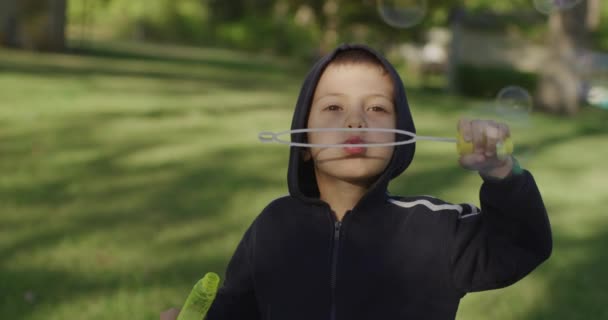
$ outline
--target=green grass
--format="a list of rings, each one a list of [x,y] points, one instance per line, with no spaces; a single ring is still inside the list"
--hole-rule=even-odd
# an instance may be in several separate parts
[[[209,270],[222,274],[235,246],[252,220],[269,201],[286,193],[287,148],[257,143],[257,131],[287,129],[305,68],[292,62],[228,51],[145,45],[107,45],[79,51],[80,55],[38,54],[0,49],[0,269],[0,316],[5,319],[158,319],[159,311],[182,304],[193,284]],[[553,223],[555,249],[552,258],[526,279],[506,289],[468,295],[461,304],[458,319],[596,319],[608,317],[608,292],[607,255],[608,158],[608,113],[590,109],[573,119],[533,115],[534,127],[514,133],[518,147],[534,151],[525,163],[537,178]],[[392,183],[390,192],[405,194],[430,194],[456,202],[476,202],[480,180],[474,173],[458,169],[453,145],[427,142],[419,144],[415,161],[407,172]],[[412,88],[408,93],[419,134],[453,136],[456,119],[483,103]]]

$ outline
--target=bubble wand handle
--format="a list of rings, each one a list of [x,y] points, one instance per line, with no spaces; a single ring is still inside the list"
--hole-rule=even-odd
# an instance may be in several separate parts
[[[216,295],[219,283],[219,276],[215,273],[209,272],[195,284],[192,290],[186,300],[178,316],[177,320],[200,320],[204,319],[214,300]]]
[[[509,137],[502,142],[496,145],[496,153],[499,158],[505,158],[513,153],[514,145],[512,139]],[[473,153],[474,147],[472,142],[466,142],[461,132],[459,131],[457,134],[457,140],[456,145],[458,154],[463,155]]]
[[[459,155],[464,155],[473,153],[474,149],[473,143],[465,140],[461,132],[458,130],[456,139],[452,138],[447,138],[427,136],[416,136],[416,140],[425,140],[430,141],[449,142],[456,143],[456,150]],[[497,155],[499,158],[503,158],[513,153],[514,145],[512,139],[509,137],[502,142],[497,144]]]
[[[473,143],[465,140],[461,132],[458,131],[456,139],[448,138],[441,138],[421,136],[416,137],[417,140],[430,140],[439,141],[452,142],[456,143],[456,148],[459,155],[464,155],[473,153],[474,148]],[[509,137],[502,142],[497,144],[496,149],[498,157],[505,157],[513,153],[514,145],[512,139]]]

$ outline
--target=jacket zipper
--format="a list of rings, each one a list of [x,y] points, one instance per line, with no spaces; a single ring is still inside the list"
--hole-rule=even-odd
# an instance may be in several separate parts
[[[331,284],[331,292],[332,298],[331,311],[331,315],[330,320],[336,320],[336,300],[335,295],[337,270],[338,252],[339,252],[341,223],[340,221],[334,221],[334,229],[333,240],[334,244],[332,252],[332,263],[331,280],[330,278]]]

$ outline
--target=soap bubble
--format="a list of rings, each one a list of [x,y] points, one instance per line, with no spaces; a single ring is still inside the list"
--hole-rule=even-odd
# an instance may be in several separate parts
[[[384,21],[391,26],[398,28],[408,28],[420,23],[426,14],[427,10],[427,4],[426,0],[378,0],[377,5],[378,12]]]
[[[534,0],[534,5],[537,10],[542,13],[548,15],[554,12],[567,10],[572,8],[579,4],[583,0]]]
[[[498,118],[510,125],[520,127],[529,125],[530,114],[533,106],[533,100],[527,90],[518,86],[507,86],[500,90],[496,97],[496,111]]]

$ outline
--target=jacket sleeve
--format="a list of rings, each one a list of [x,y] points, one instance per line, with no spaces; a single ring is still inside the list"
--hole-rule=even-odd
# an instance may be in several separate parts
[[[223,284],[218,290],[216,297],[204,320],[255,320],[260,319],[260,315],[257,305],[253,277],[253,248],[255,236],[255,222],[246,232],[229,262],[226,270]]]
[[[524,170],[521,174],[513,175],[502,180],[493,180],[485,178],[480,190],[481,210],[473,207],[473,211],[461,214],[455,222],[451,239],[451,272],[456,287],[464,292],[470,292],[494,289],[508,286],[523,278],[549,257],[552,250],[552,235],[547,213],[540,193],[533,177],[528,171]]]

